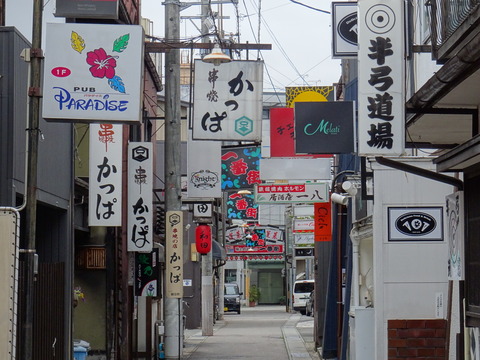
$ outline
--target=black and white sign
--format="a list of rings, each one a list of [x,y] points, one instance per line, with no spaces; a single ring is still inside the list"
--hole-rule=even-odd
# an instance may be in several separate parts
[[[333,47],[332,58],[351,58],[357,56],[358,48],[358,25],[357,2],[332,2],[332,15]]]
[[[444,241],[443,222],[443,207],[388,207],[388,241]]]
[[[358,151],[361,156],[378,155],[403,155],[405,144],[405,88],[404,3],[400,1],[387,0],[380,3],[376,0],[363,0],[358,3],[359,44],[358,55]]]

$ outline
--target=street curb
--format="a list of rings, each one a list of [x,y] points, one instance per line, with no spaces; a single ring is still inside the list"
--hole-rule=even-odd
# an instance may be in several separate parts
[[[305,345],[305,343],[302,337],[298,331],[296,326],[302,316],[298,313],[294,313],[290,317],[281,328],[286,349],[287,349],[287,353],[290,360],[303,359],[312,359],[312,358]]]
[[[202,335],[202,329],[194,329],[185,331],[185,335],[184,346],[188,342],[189,347],[184,347],[183,351],[182,359],[189,359],[190,357],[205,340],[211,336],[206,336]],[[213,328],[213,333],[215,333],[226,325],[226,320],[217,320],[217,321]]]

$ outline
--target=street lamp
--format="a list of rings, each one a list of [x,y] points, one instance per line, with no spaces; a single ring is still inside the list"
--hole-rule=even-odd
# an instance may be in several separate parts
[[[223,53],[223,52],[220,47],[216,42],[211,52],[203,57],[202,61],[208,63],[212,63],[216,66],[218,66],[221,64],[230,62],[233,60],[227,54]]]

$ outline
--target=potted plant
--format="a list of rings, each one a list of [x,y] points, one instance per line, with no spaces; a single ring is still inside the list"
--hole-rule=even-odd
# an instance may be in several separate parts
[[[260,292],[257,286],[256,285],[252,285],[250,288],[249,293],[249,305],[250,307],[254,307],[257,303],[259,299],[260,295]]]

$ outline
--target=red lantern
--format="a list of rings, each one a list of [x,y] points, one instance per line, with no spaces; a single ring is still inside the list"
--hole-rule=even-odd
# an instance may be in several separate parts
[[[198,225],[195,232],[196,249],[199,253],[203,255],[208,254],[211,250],[212,244],[211,233],[211,229],[209,225]]]

